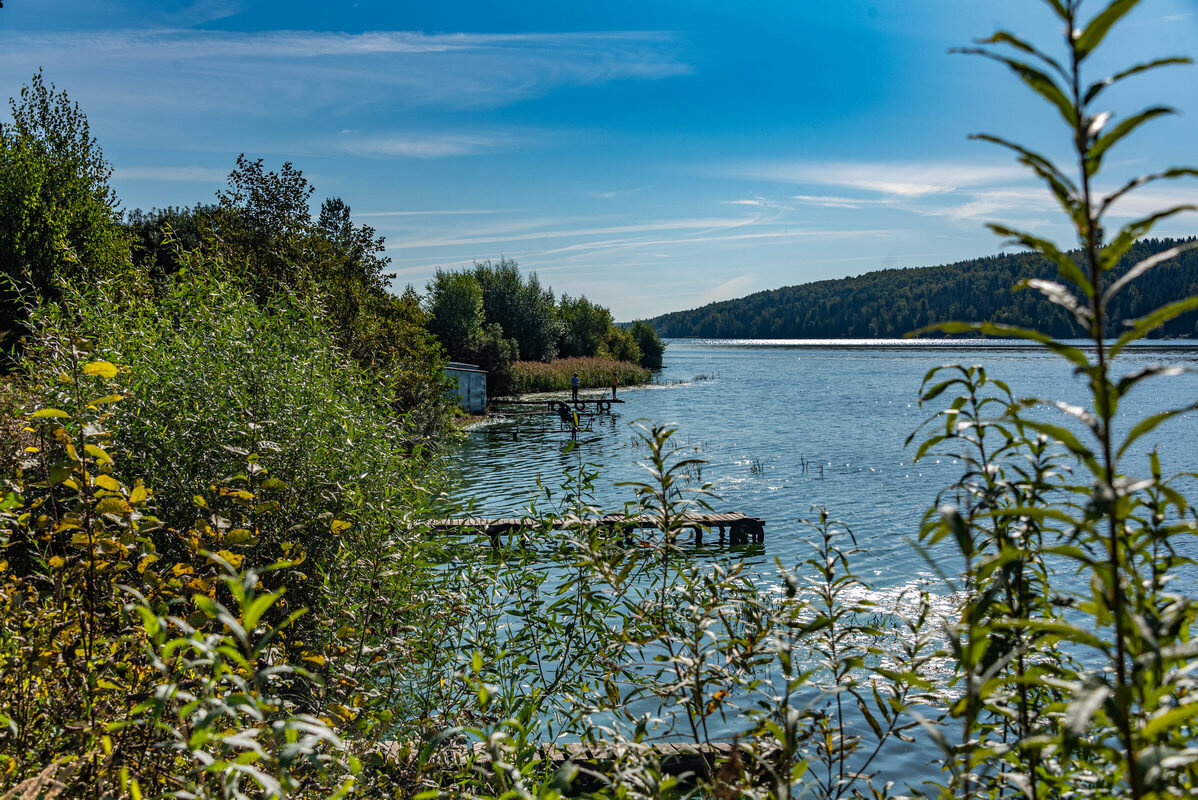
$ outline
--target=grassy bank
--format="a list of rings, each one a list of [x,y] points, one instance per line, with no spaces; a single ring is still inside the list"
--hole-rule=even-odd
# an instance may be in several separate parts
[[[523,361],[513,363],[513,393],[552,391],[569,391],[572,375],[577,372],[583,389],[610,388],[614,380],[620,387],[647,382],[652,375],[649,370],[630,362],[598,357],[579,357],[556,360],[548,363]]]

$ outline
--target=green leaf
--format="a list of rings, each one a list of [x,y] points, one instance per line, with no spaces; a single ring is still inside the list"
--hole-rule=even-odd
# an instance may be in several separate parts
[[[1102,11],[1097,14],[1075,40],[1074,46],[1079,62],[1087,56],[1100,44],[1114,24],[1133,9],[1138,4],[1139,0],[1114,0]]]
[[[1190,702],[1171,708],[1162,712],[1157,712],[1139,732],[1140,738],[1150,741],[1159,734],[1168,731],[1184,727],[1181,725],[1198,716],[1198,702]]]
[[[1006,44],[1037,58],[1053,69],[1064,78],[1068,79],[1068,75],[1059,62],[1026,41],[1007,31],[1000,30],[987,39],[978,40],[976,43],[981,45]]]
[[[1070,515],[1056,508],[1048,506],[1014,506],[992,511],[981,512],[976,515],[977,519],[990,518],[1001,519],[1015,517],[1027,517],[1038,521],[1053,520],[1071,525],[1078,524]]]
[[[1111,269],[1117,265],[1122,256],[1128,252],[1138,239],[1150,231],[1157,222],[1183,212],[1198,210],[1198,206],[1191,204],[1181,204],[1133,221],[1123,226],[1115,238],[1102,248],[1100,258],[1100,266],[1103,271]]]
[[[1124,396],[1136,385],[1146,379],[1156,377],[1170,377],[1180,375],[1190,371],[1183,367],[1158,365],[1150,365],[1150,366],[1127,375],[1120,379],[1115,388],[1120,397]]]
[[[1078,119],[1078,112],[1066,93],[1049,75],[1025,62],[997,54],[987,50],[970,48],[953,51],[975,55],[980,55],[1006,65],[1029,87],[1056,108],[1070,128],[1075,127]]]
[[[1112,689],[1103,681],[1099,680],[1088,686],[1068,706],[1065,715],[1066,732],[1067,736],[1075,740],[1085,734],[1094,714],[1113,693]]]
[[[1182,57],[1166,57],[1135,65],[1114,75],[1092,84],[1088,87],[1084,97],[1084,104],[1088,105],[1095,99],[1107,88],[1127,78],[1155,68],[1170,65],[1181,65],[1193,63],[1190,58]]]
[[[1033,170],[1048,186],[1064,210],[1076,224],[1084,220],[1084,215],[1081,209],[1080,194],[1075,184],[1048,159],[1041,155],[1007,139],[989,134],[972,134],[971,139],[993,143],[1016,152],[1019,156],[1018,161]]]
[[[1057,282],[1040,279],[1027,279],[1017,283],[1015,289],[1029,288],[1037,290],[1052,303],[1068,310],[1083,330],[1089,330],[1092,318],[1089,308],[1085,306],[1063,285]]]
[[[1104,154],[1111,147],[1119,141],[1129,135],[1138,127],[1148,121],[1160,116],[1176,113],[1174,109],[1163,106],[1153,106],[1122,121],[1106,134],[1098,138],[1086,153],[1086,166],[1087,174],[1092,176],[1098,171]]]
[[[1105,305],[1126,285],[1151,269],[1160,264],[1173,259],[1187,251],[1198,248],[1198,239],[1168,249],[1140,261],[1107,288],[1102,297],[1102,303]]]
[[[1080,349],[1056,340],[1042,332],[1010,325],[995,323],[946,322],[933,324],[907,334],[908,338],[925,332],[938,331],[951,333],[974,332],[989,336],[1024,339],[1036,342],[1080,367],[1088,367],[1089,365],[1084,352]]]
[[[257,625],[263,613],[278,601],[281,595],[280,593],[266,593],[254,598],[244,610],[243,615],[244,626],[246,630],[252,631]]]
[[[1025,419],[1023,424],[1058,441],[1089,465],[1092,471],[1097,471],[1098,466],[1092,451],[1080,442],[1073,432],[1061,426]]]
[[[1061,251],[1053,242],[1018,230],[995,224],[991,224],[987,226],[998,235],[1007,237],[1024,246],[1036,251],[1050,260],[1055,264],[1061,277],[1076,284],[1087,297],[1094,293],[1093,285],[1071,257]]]

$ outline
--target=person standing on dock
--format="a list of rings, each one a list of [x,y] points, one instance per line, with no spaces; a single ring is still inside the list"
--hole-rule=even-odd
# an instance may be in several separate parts
[[[577,403],[578,399],[578,393],[580,385],[580,380],[577,372],[574,372],[571,379],[572,401]]]

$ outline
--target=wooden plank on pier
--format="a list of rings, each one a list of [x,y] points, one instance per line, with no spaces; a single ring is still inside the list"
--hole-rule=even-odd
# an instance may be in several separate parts
[[[600,517],[584,518],[570,516],[548,520],[522,517],[500,518],[465,518],[428,520],[427,524],[438,534],[486,534],[495,543],[500,536],[518,531],[534,531],[557,530],[582,527],[587,529],[604,528],[624,532],[639,529],[661,529],[661,519],[655,515],[644,514],[640,515],[611,514]],[[694,531],[696,544],[702,543],[703,531],[717,529],[721,543],[727,530],[732,544],[759,543],[764,541],[764,520],[738,512],[723,513],[691,513],[673,517],[676,527]]]

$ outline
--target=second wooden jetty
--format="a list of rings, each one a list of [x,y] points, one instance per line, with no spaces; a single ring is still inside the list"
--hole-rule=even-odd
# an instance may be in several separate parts
[[[466,518],[429,520],[428,524],[434,531],[444,534],[485,534],[495,545],[502,536],[523,530],[529,531],[576,528],[603,528],[626,533],[639,529],[662,529],[660,517],[647,514],[635,515],[611,514],[600,517],[565,517],[546,520],[531,518]],[[717,531],[721,543],[725,542],[725,531],[731,544],[763,543],[764,539],[764,520],[737,512],[727,513],[692,513],[673,517],[673,524],[679,529],[693,530],[695,544],[702,544],[705,531]]]

